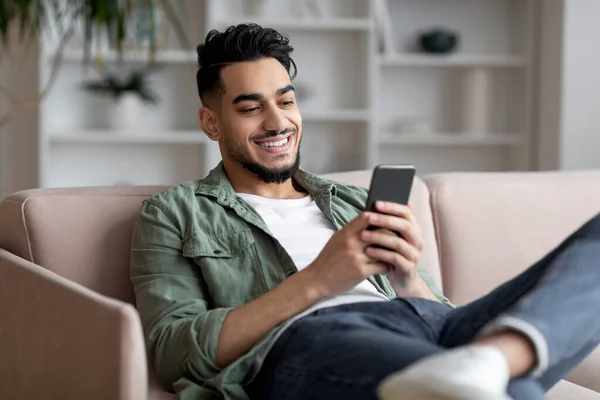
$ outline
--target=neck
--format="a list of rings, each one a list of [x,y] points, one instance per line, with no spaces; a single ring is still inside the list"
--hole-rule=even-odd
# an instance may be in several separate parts
[[[256,195],[262,197],[273,199],[294,199],[301,198],[306,196],[306,191],[292,178],[280,184],[272,183],[266,183],[247,170],[234,163],[230,163],[223,161],[225,172],[230,183],[236,193],[243,193]]]

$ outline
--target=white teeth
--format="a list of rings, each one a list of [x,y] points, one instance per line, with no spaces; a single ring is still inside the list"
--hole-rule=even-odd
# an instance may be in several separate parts
[[[280,147],[284,145],[289,142],[288,141],[289,137],[288,137],[279,141],[273,142],[268,142],[258,143],[260,146],[265,147]]]

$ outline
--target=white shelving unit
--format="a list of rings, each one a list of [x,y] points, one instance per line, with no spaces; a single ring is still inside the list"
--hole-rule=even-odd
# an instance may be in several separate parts
[[[414,162],[421,174],[458,170],[530,170],[532,67],[533,63],[532,34],[534,13],[532,0],[482,0],[475,3],[470,0],[455,0],[451,2],[432,0],[386,0],[385,7],[392,22],[384,25],[385,50],[376,58],[379,68],[376,73],[375,124],[378,162]],[[457,50],[448,55],[426,54],[418,50],[418,38],[421,33],[441,26],[459,34],[459,45]]]
[[[272,18],[252,18],[251,21],[262,26],[266,26],[281,30],[296,31],[301,30],[324,31],[369,31],[371,28],[371,20],[368,18],[320,18],[316,20],[280,19]],[[248,18],[238,18],[236,19],[220,19],[214,22],[214,25],[219,28],[227,27],[242,22],[247,22]]]
[[[504,55],[494,55],[476,54],[444,55],[398,54],[383,55],[379,59],[381,67],[465,67],[506,68],[513,67],[517,68],[526,66],[526,62],[524,58],[520,56]]]
[[[148,134],[138,131],[106,131],[98,130],[94,131],[50,135],[50,142],[53,144],[116,144],[120,143],[135,144],[205,144],[209,142],[209,139],[195,131],[186,132],[182,131],[170,132],[164,132],[152,134]]]
[[[235,24],[249,21],[280,30],[290,36],[298,71],[294,84],[305,96],[299,99],[303,120],[302,166],[317,173],[370,168],[379,163],[415,163],[420,174],[456,170],[521,170],[530,168],[532,55],[531,30],[533,15],[533,0],[478,0],[475,8],[472,0],[385,0],[391,22],[386,53],[379,52],[380,22],[376,0],[319,0],[321,16],[297,15],[298,0],[264,0],[264,12],[248,14],[250,0],[187,0],[183,21],[192,43],[201,43],[209,29],[222,29]],[[80,82],[95,77],[90,68],[82,67],[83,52],[75,45],[64,53],[64,64],[52,94],[42,105],[40,116],[40,185],[44,187],[135,184],[171,184],[204,176],[220,159],[219,148],[201,132],[196,117],[200,103],[195,88],[196,52],[180,49],[171,34],[168,45],[155,56],[162,67],[151,76],[162,102],[141,111],[138,126],[124,130],[111,128],[106,118],[109,100],[81,91]],[[461,33],[458,51],[449,55],[427,55],[413,49],[419,31],[443,25]],[[414,119],[429,126],[424,132],[399,133],[398,126]],[[136,66],[148,58],[144,52],[130,52],[125,55],[126,62]],[[109,63],[116,61],[115,52],[103,51],[101,59]],[[49,54],[42,60],[41,77],[48,77]]]
[[[484,135],[461,133],[438,133],[428,134],[400,135],[393,133],[380,135],[380,143],[383,145],[423,146],[521,146],[523,138],[517,134],[496,134]]]

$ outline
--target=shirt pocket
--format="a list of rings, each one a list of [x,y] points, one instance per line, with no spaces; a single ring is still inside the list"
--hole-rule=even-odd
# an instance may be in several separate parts
[[[208,236],[198,232],[191,235],[184,240],[182,252],[184,256],[192,259],[200,269],[206,288],[211,296],[211,302],[214,307],[235,307],[240,306],[263,294],[266,290],[265,280],[259,261],[257,250],[257,245],[249,228],[219,235]]]

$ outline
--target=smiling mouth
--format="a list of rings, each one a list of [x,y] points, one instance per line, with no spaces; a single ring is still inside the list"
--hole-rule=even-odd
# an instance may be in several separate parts
[[[284,138],[277,141],[271,141],[257,142],[258,145],[262,147],[281,147],[288,143],[289,141],[290,136]]]
[[[283,147],[289,143],[293,134],[297,133],[295,131],[289,132],[290,131],[276,136],[272,136],[268,138],[254,141],[258,146],[265,148],[279,148]]]

